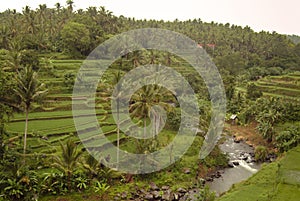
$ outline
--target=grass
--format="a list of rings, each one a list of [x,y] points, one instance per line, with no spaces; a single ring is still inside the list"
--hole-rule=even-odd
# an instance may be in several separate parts
[[[248,179],[248,180],[235,185],[224,195],[216,200],[221,201],[234,201],[238,200],[249,201],[294,201],[299,200],[300,192],[300,169],[299,165],[300,159],[300,146],[295,148],[284,154],[282,158],[273,163],[264,165],[260,171]],[[291,177],[290,174],[295,174]]]
[[[49,118],[53,119],[60,118],[73,118],[73,114],[71,110],[67,110],[69,111],[60,111],[42,112],[38,112],[30,113],[29,116],[29,120],[36,120]],[[25,120],[25,114],[21,113],[17,114],[15,114],[13,119],[12,122],[18,121],[22,121]],[[98,115],[102,114],[106,114],[106,111],[104,110],[99,109],[96,111]],[[87,113],[87,110],[83,110],[81,111],[77,111],[77,113],[82,113],[83,115]]]

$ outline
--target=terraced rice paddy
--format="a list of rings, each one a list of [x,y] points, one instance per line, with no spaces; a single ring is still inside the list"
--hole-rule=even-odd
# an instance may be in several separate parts
[[[295,72],[295,73],[279,76],[269,76],[259,79],[258,81],[254,82],[258,89],[262,91],[264,96],[279,97],[294,100],[300,97],[300,72]],[[246,92],[245,91],[247,90],[243,87],[238,87],[238,90]]]
[[[65,85],[65,74],[72,74],[76,76],[84,60],[51,60],[51,68],[44,68],[39,73],[39,79],[47,86],[49,91],[47,96],[44,100],[42,105],[34,104],[29,116],[28,133],[28,148],[27,152],[30,154],[52,154],[60,151],[60,142],[65,143],[69,138],[80,144],[80,141],[74,123],[72,111],[72,87]],[[100,146],[95,139],[95,131],[100,124],[103,134],[112,142],[116,142],[117,139],[116,124],[111,113],[110,104],[110,94],[105,92],[111,90],[109,84],[106,85],[97,91],[95,99],[95,109],[99,125],[97,125],[93,122],[84,121],[85,118],[88,120],[89,116],[81,118],[83,118],[84,125],[80,125],[80,129],[83,129],[87,131],[84,136],[80,136],[82,140],[88,142],[89,146],[92,147]],[[18,143],[22,143],[22,139],[25,125],[25,116],[22,112],[14,115],[7,127],[10,134],[10,139],[11,147]],[[185,76],[192,71],[185,67],[175,67],[173,68]],[[109,69],[105,78],[111,81],[114,69]],[[83,109],[79,112],[83,115],[86,115],[87,110]],[[125,134],[121,133],[121,140],[126,138]],[[91,100],[86,99],[86,107]]]

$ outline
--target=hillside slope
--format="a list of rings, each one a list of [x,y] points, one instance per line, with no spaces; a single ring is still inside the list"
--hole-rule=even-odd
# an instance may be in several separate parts
[[[264,165],[261,171],[260,171],[254,175],[246,181],[239,183],[241,184],[234,185],[230,191],[218,199],[218,201],[235,201],[239,200],[248,201],[293,201],[299,200],[300,192],[300,169],[299,165],[300,159],[300,145],[286,153],[277,161],[273,163]]]

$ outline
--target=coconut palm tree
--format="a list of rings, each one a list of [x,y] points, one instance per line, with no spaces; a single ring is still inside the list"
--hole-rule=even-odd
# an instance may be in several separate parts
[[[73,7],[74,1],[71,0],[67,0],[66,3],[68,7],[68,9],[72,14],[73,10]]]
[[[119,112],[120,104],[120,95],[121,97],[120,91],[120,87],[122,87],[118,84],[121,78],[121,74],[119,69],[118,71],[114,76],[113,82],[113,86],[117,86],[117,91],[118,93],[116,98],[115,96],[116,100],[117,108],[116,107],[117,111],[116,110],[117,114],[117,168],[118,170],[119,159],[119,155],[120,149],[119,151],[120,143],[120,110]]]
[[[46,94],[47,90],[45,89],[44,88],[44,84],[39,82],[37,78],[37,74],[30,66],[26,66],[23,71],[17,72],[15,79],[16,81],[16,87],[14,90],[17,96],[19,97],[21,106],[23,107],[26,117],[25,121],[24,140],[24,147],[23,151],[24,157],[24,161],[25,163],[26,145],[27,140],[28,122],[28,116],[32,103],[41,100],[42,96]]]
[[[161,97],[167,95],[166,91],[163,87],[156,85],[148,85],[144,86],[139,90],[132,96],[133,104],[130,105],[130,112],[133,117],[136,117],[142,120],[143,120],[144,128],[144,137],[146,137],[146,133],[147,119],[150,118],[151,112],[153,112],[152,114],[154,118],[154,131],[153,136],[154,138],[157,134],[155,132],[159,126],[159,125],[156,124],[161,122],[161,120],[157,118],[159,118],[157,111],[152,110],[150,109],[154,106],[159,106],[168,111],[169,111],[171,107],[169,103],[166,103],[168,102]]]

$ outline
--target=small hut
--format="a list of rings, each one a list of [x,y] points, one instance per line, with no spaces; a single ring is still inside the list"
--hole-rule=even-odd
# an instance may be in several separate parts
[[[237,125],[238,122],[238,118],[236,114],[232,114],[230,117],[231,123],[233,125]]]

